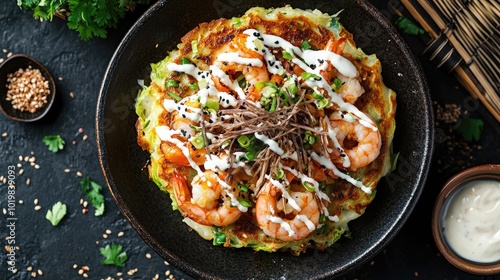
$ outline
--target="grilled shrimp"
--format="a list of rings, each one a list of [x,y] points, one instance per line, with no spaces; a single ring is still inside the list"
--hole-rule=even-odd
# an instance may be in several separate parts
[[[357,99],[365,92],[364,88],[361,85],[359,81],[355,78],[349,78],[339,74],[337,77],[341,80],[342,84],[342,85],[337,91],[341,96],[344,101],[349,103],[354,104]]]
[[[269,182],[259,195],[256,204],[256,218],[259,226],[264,232],[268,236],[279,239],[283,241],[291,241],[300,240],[311,234],[318,227],[320,213],[318,205],[312,193],[307,191],[301,192],[293,191],[289,192],[289,199],[278,199],[281,192]],[[284,206],[280,207],[279,201],[288,201]],[[290,206],[292,199],[294,203],[294,207]]]
[[[223,189],[219,181],[221,179],[212,171],[207,171],[194,177],[191,183],[191,191],[185,178],[176,172],[172,178],[172,183],[177,204],[182,211],[183,215],[191,219],[197,223],[205,225],[224,226],[234,223],[242,214],[238,207],[234,207],[231,203],[230,198],[226,195],[228,191]]]
[[[181,134],[174,136],[177,140],[185,146],[189,151],[189,155],[192,159],[197,165],[202,165],[205,161],[206,149],[197,149],[187,141],[190,137],[195,136],[195,132],[196,133],[192,127],[195,123],[190,120],[185,118],[182,118],[178,112],[176,112],[171,115],[170,120],[170,128],[181,132]],[[163,141],[160,146],[160,148],[166,160],[172,163],[184,166],[190,166],[190,163],[186,156],[181,149],[176,143],[172,143],[167,141]]]
[[[330,122],[336,133],[336,137],[339,143],[342,147],[350,162],[350,166],[346,166],[349,170],[353,171],[366,166],[378,157],[380,153],[381,143],[382,145],[380,131],[366,127],[357,121],[349,122],[342,120],[334,120]]]

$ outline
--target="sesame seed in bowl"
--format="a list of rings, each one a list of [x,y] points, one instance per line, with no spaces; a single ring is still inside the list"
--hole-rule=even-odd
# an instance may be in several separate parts
[[[30,122],[38,120],[46,115],[54,101],[56,89],[54,80],[46,68],[41,63],[26,55],[18,54],[11,56],[0,65],[0,110],[9,118],[13,120],[25,122]]]

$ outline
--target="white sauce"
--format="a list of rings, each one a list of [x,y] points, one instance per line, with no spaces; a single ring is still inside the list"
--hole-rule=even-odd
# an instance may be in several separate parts
[[[447,242],[456,253],[464,258],[474,261],[484,263],[494,262],[500,260],[500,181],[486,180],[477,180],[466,184],[453,196],[447,209],[444,219],[444,235]]]

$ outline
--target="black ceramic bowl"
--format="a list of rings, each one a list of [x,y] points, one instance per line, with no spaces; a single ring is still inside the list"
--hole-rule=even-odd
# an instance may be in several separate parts
[[[17,54],[10,57],[2,63],[0,65],[0,110],[9,118],[16,121],[27,122],[31,122],[39,120],[47,114],[51,107],[54,101],[56,92],[56,86],[53,78],[47,69],[42,64],[31,57],[23,54]],[[10,101],[6,100],[7,92],[7,75],[13,73],[20,69],[26,69],[31,66],[34,69],[39,69],[42,76],[48,81],[50,93],[47,97],[47,103],[34,113],[14,109]]]
[[[318,0],[314,1],[295,0],[283,1],[198,1],[187,6],[183,0],[159,1],[142,16],[125,37],[114,54],[104,78],[97,106],[97,140],[102,168],[112,195],[124,215],[148,245],[169,262],[197,278],[250,279],[316,279],[337,276],[374,257],[396,234],[407,219],[421,194],[429,167],[433,144],[433,120],[430,100],[426,82],[419,66],[405,44],[385,17],[367,2],[347,0],[327,1]],[[342,9],[340,22],[353,33],[358,44],[368,53],[376,53],[382,62],[384,82],[398,93],[397,126],[394,142],[394,150],[399,153],[398,169],[380,182],[375,200],[366,210],[365,215],[350,223],[352,238],[344,238],[324,252],[311,250],[297,258],[286,252],[269,253],[255,252],[250,249],[233,249],[212,246],[212,242],[203,240],[183,223],[180,213],[172,211],[169,195],[161,192],[149,178],[145,166],[149,155],[141,150],[136,143],[134,101],[139,90],[138,79],[143,79],[148,83],[150,64],[162,60],[180,41],[180,37],[200,23],[222,17],[230,18],[241,15],[252,6],[276,7],[286,5],[306,9],[317,9],[332,14]]]

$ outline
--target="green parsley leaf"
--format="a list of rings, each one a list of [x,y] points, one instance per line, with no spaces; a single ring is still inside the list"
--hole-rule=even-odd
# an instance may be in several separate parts
[[[57,226],[59,223],[67,213],[67,206],[59,201],[52,206],[52,209],[49,209],[46,214],[46,219],[50,221],[53,226]]]
[[[469,118],[466,118],[459,120],[458,128],[457,130],[467,142],[471,142],[472,140],[479,141],[484,127],[484,123],[482,119]]]
[[[395,25],[407,34],[414,35],[421,35],[425,33],[425,31],[419,26],[413,22],[409,19],[403,16],[401,16],[396,20]]]
[[[105,205],[105,199],[103,195],[101,194],[102,186],[101,186],[97,183],[93,181],[88,177],[85,177],[80,183],[82,186],[82,190],[83,194],[86,194],[87,200],[92,204],[95,209],[95,216],[101,216],[104,212],[105,208],[104,203]]]
[[[125,264],[128,258],[126,252],[122,252],[122,245],[117,243],[112,243],[110,247],[110,245],[108,245],[102,248],[100,248],[100,253],[106,258],[100,262],[102,263],[100,264],[109,265],[113,265],[119,267],[124,267]]]
[[[60,135],[48,135],[50,136],[45,136],[42,140],[48,147],[49,150],[55,153],[64,148],[65,142],[61,137]]]

